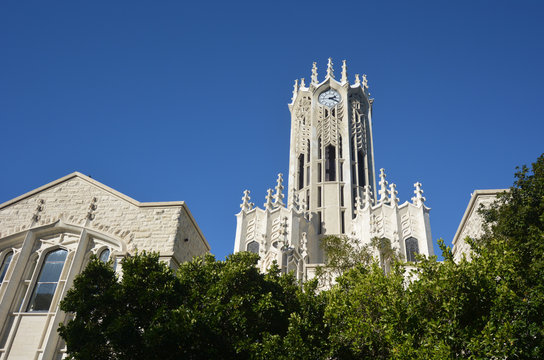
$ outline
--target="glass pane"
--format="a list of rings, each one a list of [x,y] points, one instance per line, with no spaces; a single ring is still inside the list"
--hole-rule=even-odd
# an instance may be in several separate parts
[[[100,254],[99,258],[103,263],[107,263],[108,259],[109,259],[110,251],[109,249],[104,249]]]
[[[48,311],[57,285],[56,281],[55,283],[41,283],[37,284],[36,288],[32,297],[28,311]]]
[[[255,253],[259,253],[259,244],[255,241],[251,241],[253,242],[248,243],[247,247],[247,251],[250,252]]]
[[[9,252],[5,257],[1,268],[0,269],[0,283],[2,282],[6,274],[13,255],[13,252]]]

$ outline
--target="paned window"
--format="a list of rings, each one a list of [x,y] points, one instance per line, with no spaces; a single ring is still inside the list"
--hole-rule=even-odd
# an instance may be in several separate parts
[[[49,252],[46,256],[44,261],[30,301],[28,305],[27,311],[31,312],[38,311],[48,311],[51,305],[52,300],[59,281],[60,276],[67,256],[67,251],[63,249],[60,249]]]
[[[6,274],[13,256],[13,251],[9,251],[6,255],[3,260],[2,265],[0,269],[0,283],[2,282]]]
[[[407,261],[415,262],[416,260],[416,255],[419,254],[418,241],[416,238],[410,237],[405,240],[406,256]]]

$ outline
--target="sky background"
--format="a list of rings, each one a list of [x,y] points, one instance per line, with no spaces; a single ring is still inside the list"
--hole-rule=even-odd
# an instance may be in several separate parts
[[[221,258],[233,251],[237,213],[244,188],[251,190],[252,201],[261,207],[268,187],[274,187],[277,173],[287,174],[290,124],[289,104],[295,78],[310,78],[312,62],[317,61],[320,82],[324,76],[328,56],[333,58],[337,75],[345,58],[351,83],[355,73],[367,74],[373,99],[373,132],[376,169],[385,168],[389,182],[396,183],[401,203],[413,197],[413,183],[421,181],[430,208],[433,242],[442,237],[450,244],[474,189],[511,187],[516,166],[533,162],[543,151],[544,124],[544,1],[473,1],[314,1],[308,2],[158,1],[1,1],[0,12],[0,204],[77,170],[141,202],[185,200],[212,248],[212,252]]]

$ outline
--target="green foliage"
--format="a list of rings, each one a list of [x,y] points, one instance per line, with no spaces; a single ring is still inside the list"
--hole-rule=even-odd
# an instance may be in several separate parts
[[[472,260],[455,263],[450,249],[439,239],[444,261],[439,262],[436,257],[421,258],[415,263],[402,263],[387,239],[374,239],[370,247],[362,247],[347,238],[325,237],[322,242],[328,261],[319,276],[338,276],[330,290],[321,291],[317,279],[308,282],[301,288],[291,275],[281,275],[276,265],[265,275],[256,269],[258,258],[255,254],[237,253],[219,262],[211,254],[181,265],[175,273],[160,262],[156,254],[139,254],[123,261],[123,277],[119,282],[112,269],[95,258],[77,279],[61,305],[62,310],[76,314],[75,318],[60,327],[59,332],[66,341],[72,359],[342,359],[544,359],[544,154],[530,168],[524,167],[516,175],[516,182],[489,210],[482,210],[488,230],[481,239],[466,239],[473,251]],[[380,259],[372,259],[372,250]]]

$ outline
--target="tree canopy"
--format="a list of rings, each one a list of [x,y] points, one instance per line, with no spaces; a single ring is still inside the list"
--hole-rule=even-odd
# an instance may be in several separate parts
[[[439,240],[444,260],[439,262],[436,257],[422,258],[408,266],[390,252],[386,242],[379,239],[374,244],[390,262],[390,271],[384,273],[383,264],[347,238],[332,237],[324,241],[330,260],[329,267],[340,274],[331,290],[317,291],[317,279],[300,286],[291,275],[281,274],[275,265],[264,275],[257,270],[257,254],[237,253],[220,262],[208,255],[184,264],[175,272],[160,262],[157,254],[141,253],[123,260],[123,279],[118,279],[110,266],[94,258],[61,303],[61,309],[76,315],[59,329],[72,359],[441,359],[544,359],[544,154],[530,167],[522,167],[516,174],[514,186],[489,208],[480,210],[485,220],[486,233],[479,239],[467,239],[473,251],[472,259],[454,263],[451,249]]]

